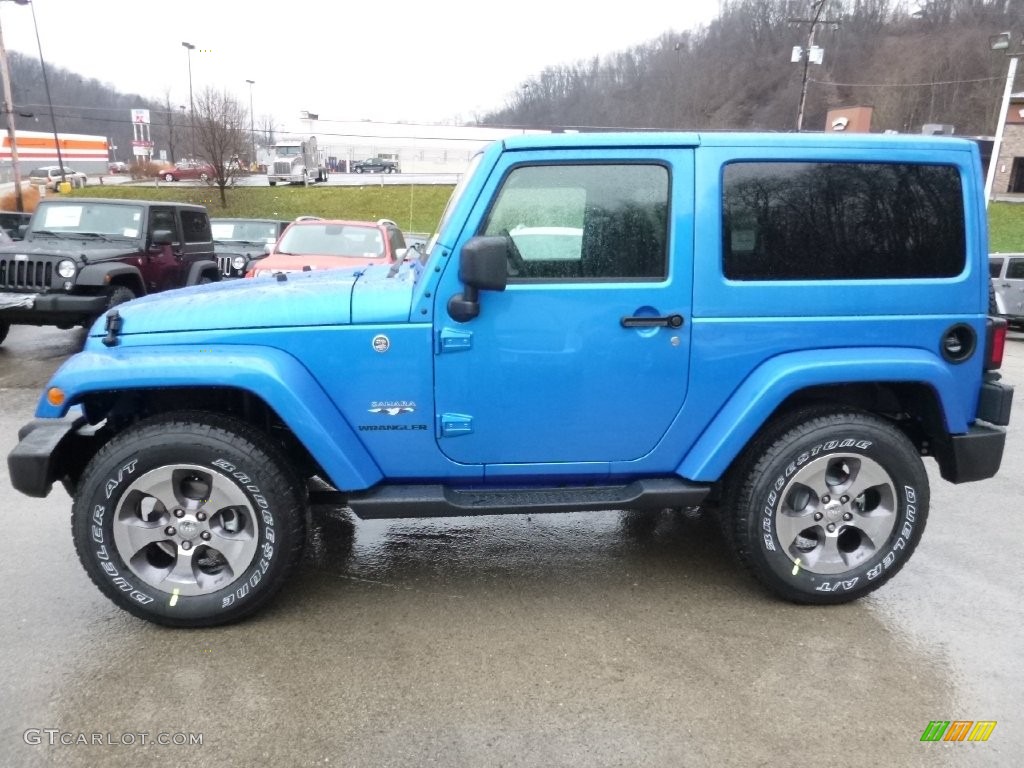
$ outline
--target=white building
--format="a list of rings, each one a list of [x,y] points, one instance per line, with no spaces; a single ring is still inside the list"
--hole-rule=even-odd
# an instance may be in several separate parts
[[[383,157],[397,160],[404,173],[461,173],[474,153],[490,142],[514,135],[529,133],[547,133],[547,131],[521,130],[475,126],[459,126],[431,124],[332,120],[311,115],[307,118],[295,120],[275,135],[276,140],[297,139],[314,135],[326,163],[342,165],[372,157]]]

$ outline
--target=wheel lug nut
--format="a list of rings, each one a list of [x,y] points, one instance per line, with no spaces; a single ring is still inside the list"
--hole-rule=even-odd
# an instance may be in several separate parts
[[[843,515],[843,520],[848,521],[852,520],[852,514],[848,512]]]
[[[184,517],[185,513],[183,509],[177,508],[179,509],[175,509],[173,513],[175,517],[180,518]]]
[[[844,503],[848,503],[849,499],[849,497],[845,495],[841,497],[841,503],[846,504]]]
[[[835,524],[830,523],[827,527],[828,532],[834,532],[836,527]]]
[[[165,529],[165,534],[168,536],[173,536],[176,534],[176,530],[174,526],[167,526]]]
[[[209,541],[212,537],[211,538],[211,533],[208,531],[203,531],[201,534],[201,538],[205,541]]]
[[[204,521],[208,518],[205,512],[201,511],[197,513],[196,517],[198,521]]]
[[[830,496],[826,495],[821,498],[823,503],[829,503],[831,499],[830,500]]]
[[[183,541],[180,545],[182,549],[187,551],[191,549],[192,545],[190,541]]]
[[[814,515],[814,519],[815,521],[819,521],[823,518],[823,514],[820,512],[816,512]]]

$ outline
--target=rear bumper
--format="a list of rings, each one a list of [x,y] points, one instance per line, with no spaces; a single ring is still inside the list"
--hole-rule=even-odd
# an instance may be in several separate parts
[[[991,378],[983,384],[980,393],[976,421],[966,434],[951,435],[936,445],[935,455],[943,478],[952,483],[972,482],[993,477],[999,470],[1005,445],[1006,431],[1003,427],[1009,424],[1014,388],[1009,385],[998,382],[996,374],[990,374]]]

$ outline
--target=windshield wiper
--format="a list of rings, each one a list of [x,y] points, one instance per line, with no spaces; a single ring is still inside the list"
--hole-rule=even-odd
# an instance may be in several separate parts
[[[106,240],[104,241],[112,241],[112,238],[108,235],[103,233],[95,232],[76,232],[73,234],[81,236],[90,237]]]
[[[63,238],[67,237],[69,233],[65,232],[59,232],[47,230],[34,230],[25,234],[49,236],[52,237]]]

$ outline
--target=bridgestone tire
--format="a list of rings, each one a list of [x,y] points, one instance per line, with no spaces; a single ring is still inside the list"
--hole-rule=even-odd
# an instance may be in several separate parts
[[[753,442],[729,475],[722,505],[723,528],[737,558],[763,586],[785,599],[799,603],[834,604],[852,601],[880,587],[900,570],[916,548],[926,524],[929,500],[928,478],[915,447],[901,431],[879,417],[859,411],[815,408],[797,412],[779,420]]]
[[[304,540],[305,513],[299,484],[281,451],[260,432],[234,419],[210,413],[182,412],[146,419],[110,440],[88,464],[75,495],[72,513],[73,538],[80,560],[92,580],[110,600],[133,615],[160,624],[177,627],[211,626],[236,621],[259,610],[277,592],[299,560]]]

